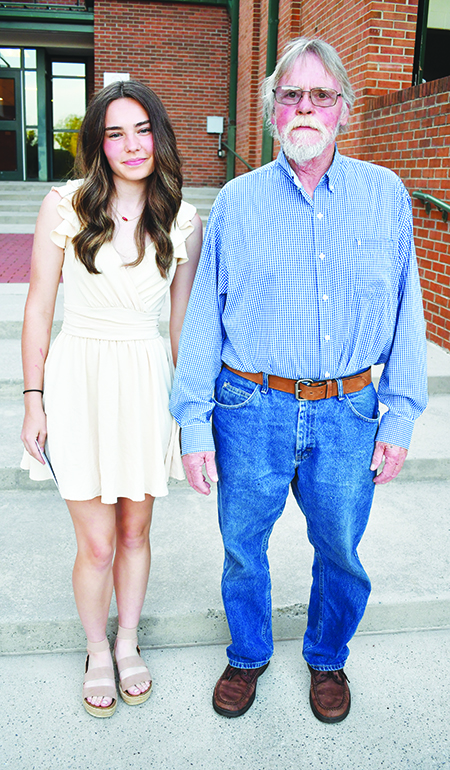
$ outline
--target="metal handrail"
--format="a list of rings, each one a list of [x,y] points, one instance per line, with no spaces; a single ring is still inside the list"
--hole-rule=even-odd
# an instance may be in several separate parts
[[[419,190],[416,191],[412,192],[412,196],[424,202],[427,214],[430,214],[431,210],[431,206],[433,205],[441,212],[443,221],[446,222],[448,221],[448,215],[450,212],[450,205],[444,201],[439,199],[432,195]]]
[[[218,136],[220,136],[219,141],[219,147],[218,151],[219,157],[222,157],[221,152],[221,148],[224,147],[229,151],[243,163],[244,163],[251,172],[255,169],[246,161],[233,149],[225,142],[221,139],[221,135]]]

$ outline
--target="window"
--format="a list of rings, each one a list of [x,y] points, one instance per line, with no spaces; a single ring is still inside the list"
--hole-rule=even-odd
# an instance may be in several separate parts
[[[57,179],[66,177],[71,173],[76,153],[78,134],[86,109],[86,66],[84,62],[52,61],[52,108],[53,130],[53,178]]]
[[[450,75],[450,58],[449,54],[450,46],[450,3],[446,0],[419,0],[414,65],[414,74],[413,85],[441,78]]]
[[[424,68],[424,78],[426,81],[433,80],[450,75],[450,3],[446,0],[430,0],[428,13]]]
[[[4,67],[11,68],[20,69],[21,65],[21,48],[0,48],[0,67]]]

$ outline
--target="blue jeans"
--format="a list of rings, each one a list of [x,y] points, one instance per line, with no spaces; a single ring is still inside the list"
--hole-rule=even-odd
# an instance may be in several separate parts
[[[340,396],[318,401],[297,401],[294,396],[268,388],[266,376],[263,386],[257,385],[223,368],[216,383],[213,423],[219,477],[218,490],[219,521],[225,549],[222,594],[232,640],[227,652],[231,665],[241,668],[256,668],[267,663],[273,652],[271,613],[271,584],[267,552],[269,538],[276,521],[283,512],[290,485],[307,522],[308,537],[314,548],[314,557],[307,629],[304,636],[303,655],[312,668],[322,670],[335,670],[343,667],[349,654],[347,645],[363,616],[370,591],[370,581],[360,561],[356,550],[366,527],[374,494],[373,473],[369,470],[378,423],[378,400],[373,384],[359,392],[345,396],[340,388]]]

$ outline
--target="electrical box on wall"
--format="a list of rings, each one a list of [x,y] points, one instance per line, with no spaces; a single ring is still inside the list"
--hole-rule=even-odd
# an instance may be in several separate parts
[[[108,72],[104,72],[103,75],[104,87],[112,83],[120,81],[126,81],[130,80],[130,74],[128,73]]]
[[[224,118],[217,116],[207,116],[207,133],[211,133],[222,134],[224,130]]]

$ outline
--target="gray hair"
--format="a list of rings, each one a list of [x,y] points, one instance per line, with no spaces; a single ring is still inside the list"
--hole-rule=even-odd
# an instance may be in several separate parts
[[[349,80],[347,73],[337,52],[332,46],[320,39],[312,39],[304,37],[293,39],[286,47],[273,73],[263,81],[262,91],[263,111],[267,126],[273,135],[275,130],[271,120],[273,114],[275,97],[273,91],[285,73],[289,71],[296,61],[311,53],[317,56],[326,70],[339,84],[343,99],[351,110],[355,99],[355,95]]]

